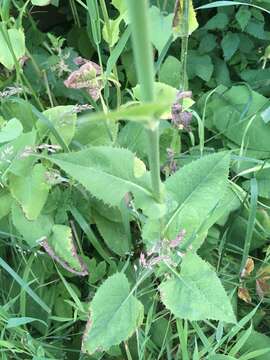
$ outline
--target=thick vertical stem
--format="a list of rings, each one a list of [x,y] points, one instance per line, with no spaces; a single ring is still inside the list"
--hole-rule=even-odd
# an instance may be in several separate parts
[[[135,60],[136,69],[138,77],[139,82],[141,86],[142,100],[146,102],[151,102],[154,98],[154,73],[153,58],[152,47],[150,42],[148,18],[147,14],[148,10],[148,0],[128,0],[127,2],[129,9],[129,15],[131,22],[133,45]]]
[[[128,0],[127,3],[129,11],[129,16],[131,21],[133,44],[136,68],[141,90],[142,101],[147,102],[152,102],[154,99],[154,71],[152,47],[150,41],[148,15],[148,0]],[[149,125],[147,130],[148,140],[148,155],[152,181],[153,193],[156,199],[161,202],[162,200],[161,192],[160,171],[159,148],[159,120],[153,119]]]

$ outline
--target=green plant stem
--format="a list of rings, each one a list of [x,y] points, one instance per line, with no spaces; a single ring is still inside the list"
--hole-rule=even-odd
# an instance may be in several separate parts
[[[142,102],[150,102],[154,101],[154,71],[152,47],[150,42],[149,29],[149,25],[147,16],[148,10],[148,1],[144,0],[132,0],[127,1],[132,31],[133,45],[136,68],[141,90]],[[157,119],[153,119],[149,125],[147,130],[148,142],[148,155],[152,181],[153,194],[160,203],[162,200],[160,174],[159,145],[159,122]]]
[[[106,84],[104,70],[102,60],[100,45],[101,41],[101,37],[100,20],[98,5],[97,0],[87,0],[87,7],[90,20],[91,24],[92,32],[93,39],[96,46],[98,57],[99,64],[101,69],[101,76],[104,88]],[[103,97],[101,97],[101,100],[103,111],[106,112],[108,107],[108,104],[103,101]],[[113,139],[113,137],[107,121],[105,123],[106,127],[111,139]]]
[[[107,33],[110,34],[111,32],[110,20],[108,14],[106,6],[105,0],[100,0],[100,4],[106,28],[107,29]],[[117,104],[117,109],[121,104],[121,91],[119,86],[116,86]],[[119,80],[117,67],[115,64],[113,67],[113,73],[118,83],[119,83]],[[113,49],[109,44],[109,50],[111,56],[111,54]]]
[[[189,0],[184,0],[183,5],[183,20],[184,26],[183,24],[184,30],[184,36],[182,37],[181,46],[181,71],[180,86],[180,90],[183,91],[187,90],[187,78],[186,74],[187,70],[187,58],[188,50],[189,30]]]
[[[245,241],[240,269],[240,276],[245,267],[249,254],[251,244],[252,236],[254,231],[256,220],[257,205],[258,197],[258,186],[256,178],[252,178],[251,181],[251,195],[250,204],[249,215],[246,232]]]
[[[70,5],[74,20],[76,26],[79,28],[81,27],[80,21],[77,10],[76,5],[74,1],[75,0],[70,0]]]
[[[157,200],[161,202],[162,200],[161,191],[160,170],[159,146],[159,127],[157,122],[156,121],[153,123],[153,127],[157,127],[152,129],[147,129],[148,141],[148,155],[149,165],[151,172],[152,187],[153,187],[154,194]]]

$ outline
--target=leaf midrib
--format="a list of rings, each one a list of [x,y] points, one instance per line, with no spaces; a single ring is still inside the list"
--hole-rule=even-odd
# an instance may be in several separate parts
[[[82,170],[89,169],[94,172],[98,175],[105,175],[110,178],[110,177],[116,180],[117,181],[122,182],[129,185],[129,187],[132,186],[132,188],[136,188],[140,191],[146,194],[147,196],[152,197],[152,192],[148,190],[142,186],[130,180],[125,179],[119,176],[114,175],[107,172],[103,170],[99,170],[96,168],[92,166],[84,166],[76,164],[62,160],[58,160],[52,159],[52,161],[56,164],[61,167],[60,163],[72,164],[74,166]],[[68,171],[64,170],[65,172],[69,173]],[[73,177],[76,179],[75,177],[71,175]],[[78,180],[77,180],[77,181],[81,182]]]
[[[96,330],[102,327],[103,330],[103,324],[106,323],[107,325],[116,317],[120,310],[129,299],[130,297],[131,299],[129,300],[135,300],[134,305],[136,305],[136,300],[138,305],[141,303],[132,295],[130,289],[128,289],[128,295],[127,295],[123,298],[122,299],[120,303],[115,309],[112,316],[107,316],[104,321],[104,318],[101,325],[100,323],[99,326],[96,326]],[[94,320],[94,316],[93,319],[93,328],[95,323]],[[91,329],[90,328],[89,335],[91,331]],[[96,336],[96,338],[99,338],[99,336]],[[96,333],[99,334],[99,332]]]
[[[169,226],[170,226],[174,219],[178,214],[184,207],[189,200],[191,198],[195,191],[197,191],[200,186],[201,186],[202,182],[198,183],[193,190],[185,199],[177,208],[171,217],[166,224],[164,228],[164,233],[165,235],[168,230]],[[216,168],[224,158],[224,157],[228,155],[226,153],[212,168],[212,170],[208,173],[203,182],[206,182],[207,180]]]

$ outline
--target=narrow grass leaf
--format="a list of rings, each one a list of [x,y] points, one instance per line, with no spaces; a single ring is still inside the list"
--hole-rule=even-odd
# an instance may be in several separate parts
[[[7,264],[0,256],[0,266],[10,274],[16,282],[20,285],[22,289],[24,289],[31,298],[44,310],[48,313],[51,313],[51,310],[35,292],[30,288],[28,284],[24,282],[24,280]]]
[[[200,10],[213,8],[225,6],[235,6],[239,5],[250,6],[258,9],[268,13],[269,15],[270,13],[270,11],[260,6],[254,4],[242,2],[232,1],[217,1],[215,2],[201,6],[195,9],[196,10]]]
[[[8,329],[21,326],[24,325],[37,321],[41,323],[45,326],[47,327],[48,326],[47,323],[40,319],[29,317],[22,317],[18,318],[9,318],[6,327]]]

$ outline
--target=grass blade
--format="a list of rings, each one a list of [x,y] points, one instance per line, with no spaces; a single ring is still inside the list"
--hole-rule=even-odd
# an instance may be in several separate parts
[[[7,264],[0,256],[0,266],[10,274],[16,282],[20,285],[22,289],[24,289],[33,300],[44,310],[48,313],[51,313],[51,309],[47,306],[37,294],[30,288],[28,284],[24,282],[24,280]]]
[[[258,9],[270,14],[270,11],[260,6],[248,3],[232,1],[215,1],[217,2],[212,2],[214,3],[204,5],[197,8],[194,10],[200,10],[214,8],[226,6],[235,6],[240,5],[251,6]]]

